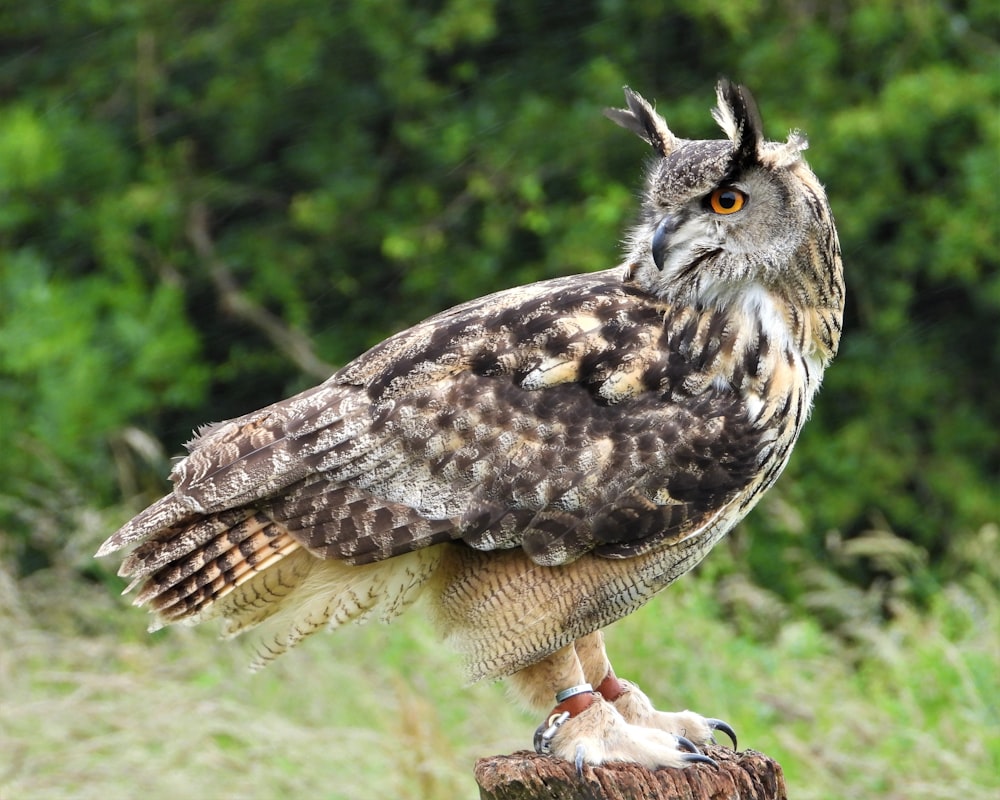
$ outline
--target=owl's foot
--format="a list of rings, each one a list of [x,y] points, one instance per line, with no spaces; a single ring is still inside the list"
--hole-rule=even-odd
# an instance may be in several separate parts
[[[617,709],[600,694],[586,684],[561,693],[557,698],[559,702],[535,733],[535,748],[537,752],[550,754],[575,762],[578,772],[582,772],[584,763],[594,766],[611,761],[635,762],[649,768],[668,767],[680,768],[698,762],[716,765],[714,761],[701,753],[695,744],[685,737],[657,727],[646,727],[629,723]]]
[[[663,712],[656,710],[647,696],[634,683],[618,679],[611,670],[596,689],[622,716],[630,724],[643,727],[657,729],[691,740],[698,745],[715,744],[713,731],[721,731],[732,741],[733,749],[737,749],[737,737],[732,727],[722,720],[704,717],[691,711],[673,712]]]

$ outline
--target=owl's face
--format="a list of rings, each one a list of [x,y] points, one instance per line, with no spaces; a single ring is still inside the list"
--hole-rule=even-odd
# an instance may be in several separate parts
[[[667,300],[701,306],[720,303],[753,285],[784,294],[783,285],[801,283],[793,274],[813,268],[810,244],[829,236],[822,228],[832,228],[823,190],[801,157],[806,141],[795,133],[784,143],[764,142],[755,105],[746,90],[724,82],[718,89],[719,106],[713,113],[729,140],[690,141],[676,138],[644,99],[627,91],[628,110],[607,112],[611,118],[646,139],[661,156],[650,166],[640,221],[629,238],[627,262],[631,280],[652,293]]]

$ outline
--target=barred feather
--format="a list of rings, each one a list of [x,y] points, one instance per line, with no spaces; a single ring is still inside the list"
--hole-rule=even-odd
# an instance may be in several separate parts
[[[318,386],[258,411],[202,429],[173,471],[174,490],[112,535],[98,555],[134,546],[121,569],[162,624],[222,617],[228,636],[257,626],[263,637],[260,664],[319,629],[374,616],[389,619],[427,592],[440,627],[469,656],[472,677],[499,676],[521,668],[630,612],[695,563],[755,505],[786,465],[840,338],[845,288],[836,231],[823,189],[802,158],[806,140],[796,133],[783,143],[766,142],[753,98],[744,88],[723,83],[715,113],[727,139],[689,142],[674,135],[648,102],[627,90],[627,108],[608,112],[612,119],[650,143],[658,155],[649,170],[642,209],[620,268],[517,287],[465,303],[385,340]],[[731,206],[719,210],[710,199],[723,190]]]

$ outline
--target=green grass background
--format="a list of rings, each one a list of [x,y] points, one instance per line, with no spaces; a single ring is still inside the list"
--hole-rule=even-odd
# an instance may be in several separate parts
[[[102,583],[70,580],[70,563],[19,580],[0,572],[0,795],[1,800],[80,800],[301,797],[352,800],[371,798],[476,798],[472,771],[476,758],[529,747],[536,720],[509,701],[501,684],[464,685],[458,658],[439,643],[417,606],[390,627],[375,623],[316,636],[262,672],[250,674],[246,642],[221,642],[209,627],[145,633],[146,616]],[[896,607],[892,623],[880,623],[851,588],[833,586],[821,601],[856,609],[850,638],[824,629],[737,576],[721,583],[705,571],[682,579],[643,609],[608,629],[608,645],[618,672],[639,682],[663,709],[687,707],[728,720],[739,732],[741,746],[766,752],[783,765],[792,799],[851,798],[996,800],[1000,773],[1000,602],[991,582],[972,578],[943,587],[927,612]],[[84,560],[112,525],[102,514],[82,515],[69,552]],[[996,531],[986,530],[983,547],[995,553]],[[734,599],[747,612],[742,619],[725,612]],[[731,558],[721,547],[718,561]]]

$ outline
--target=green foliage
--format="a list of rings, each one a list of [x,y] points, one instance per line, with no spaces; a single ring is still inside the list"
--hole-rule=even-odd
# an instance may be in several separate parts
[[[912,593],[926,594],[950,575],[982,567],[962,554],[986,526],[1000,519],[1000,408],[993,385],[1000,366],[1000,273],[994,189],[1000,145],[997,19],[986,0],[934,4],[881,0],[830,5],[772,1],[655,3],[612,0],[574,5],[476,0],[332,2],[247,0],[108,3],[72,0],[51,15],[42,3],[9,4],[0,11],[0,88],[8,100],[0,114],[0,414],[6,446],[0,452],[0,527],[22,555],[46,548],[32,538],[40,512],[59,516],[68,486],[100,506],[125,493],[156,491],[164,465],[150,440],[175,453],[195,425],[248,411],[303,387],[390,333],[454,303],[517,283],[613,265],[634,205],[644,147],[601,118],[601,107],[619,103],[625,82],[654,98],[682,135],[714,135],[707,112],[716,75],[726,73],[755,89],[771,136],[799,126],[812,134],[811,163],[828,186],[840,229],[850,287],[843,349],[786,476],[745,529],[753,534],[743,553],[759,582],[791,598],[812,591],[799,565],[832,558],[841,576],[862,587],[898,582],[869,552],[840,560],[830,544],[884,531],[908,540],[924,554],[902,570]]]
[[[682,136],[716,136],[707,113],[716,76],[726,74],[755,90],[771,137],[799,127],[811,134],[810,161],[830,192],[843,246],[849,291],[844,345],[786,474],[753,515],[702,568],[610,634],[618,668],[660,701],[730,718],[746,743],[782,761],[795,797],[994,797],[1000,758],[996,704],[1000,513],[1000,234],[994,194],[1000,163],[1000,20],[988,0],[800,2],[796,0],[602,0],[586,3],[478,0],[173,0],[66,0],[0,5],[0,557],[0,650],[0,794],[51,798],[236,794],[427,797],[469,795],[472,758],[524,746],[535,723],[513,710],[493,685],[458,693],[459,667],[417,620],[390,633],[367,627],[316,640],[256,678],[242,677],[243,651],[209,641],[213,632],[179,630],[147,638],[141,617],[114,598],[112,568],[90,558],[97,543],[136,505],[162,492],[168,461],[196,425],[246,412],[307,386],[388,334],[459,301],[522,282],[611,266],[632,213],[646,147],[601,117],[627,83],[653,99]],[[357,687],[319,702],[312,687]],[[332,789],[331,773],[352,775]]]

